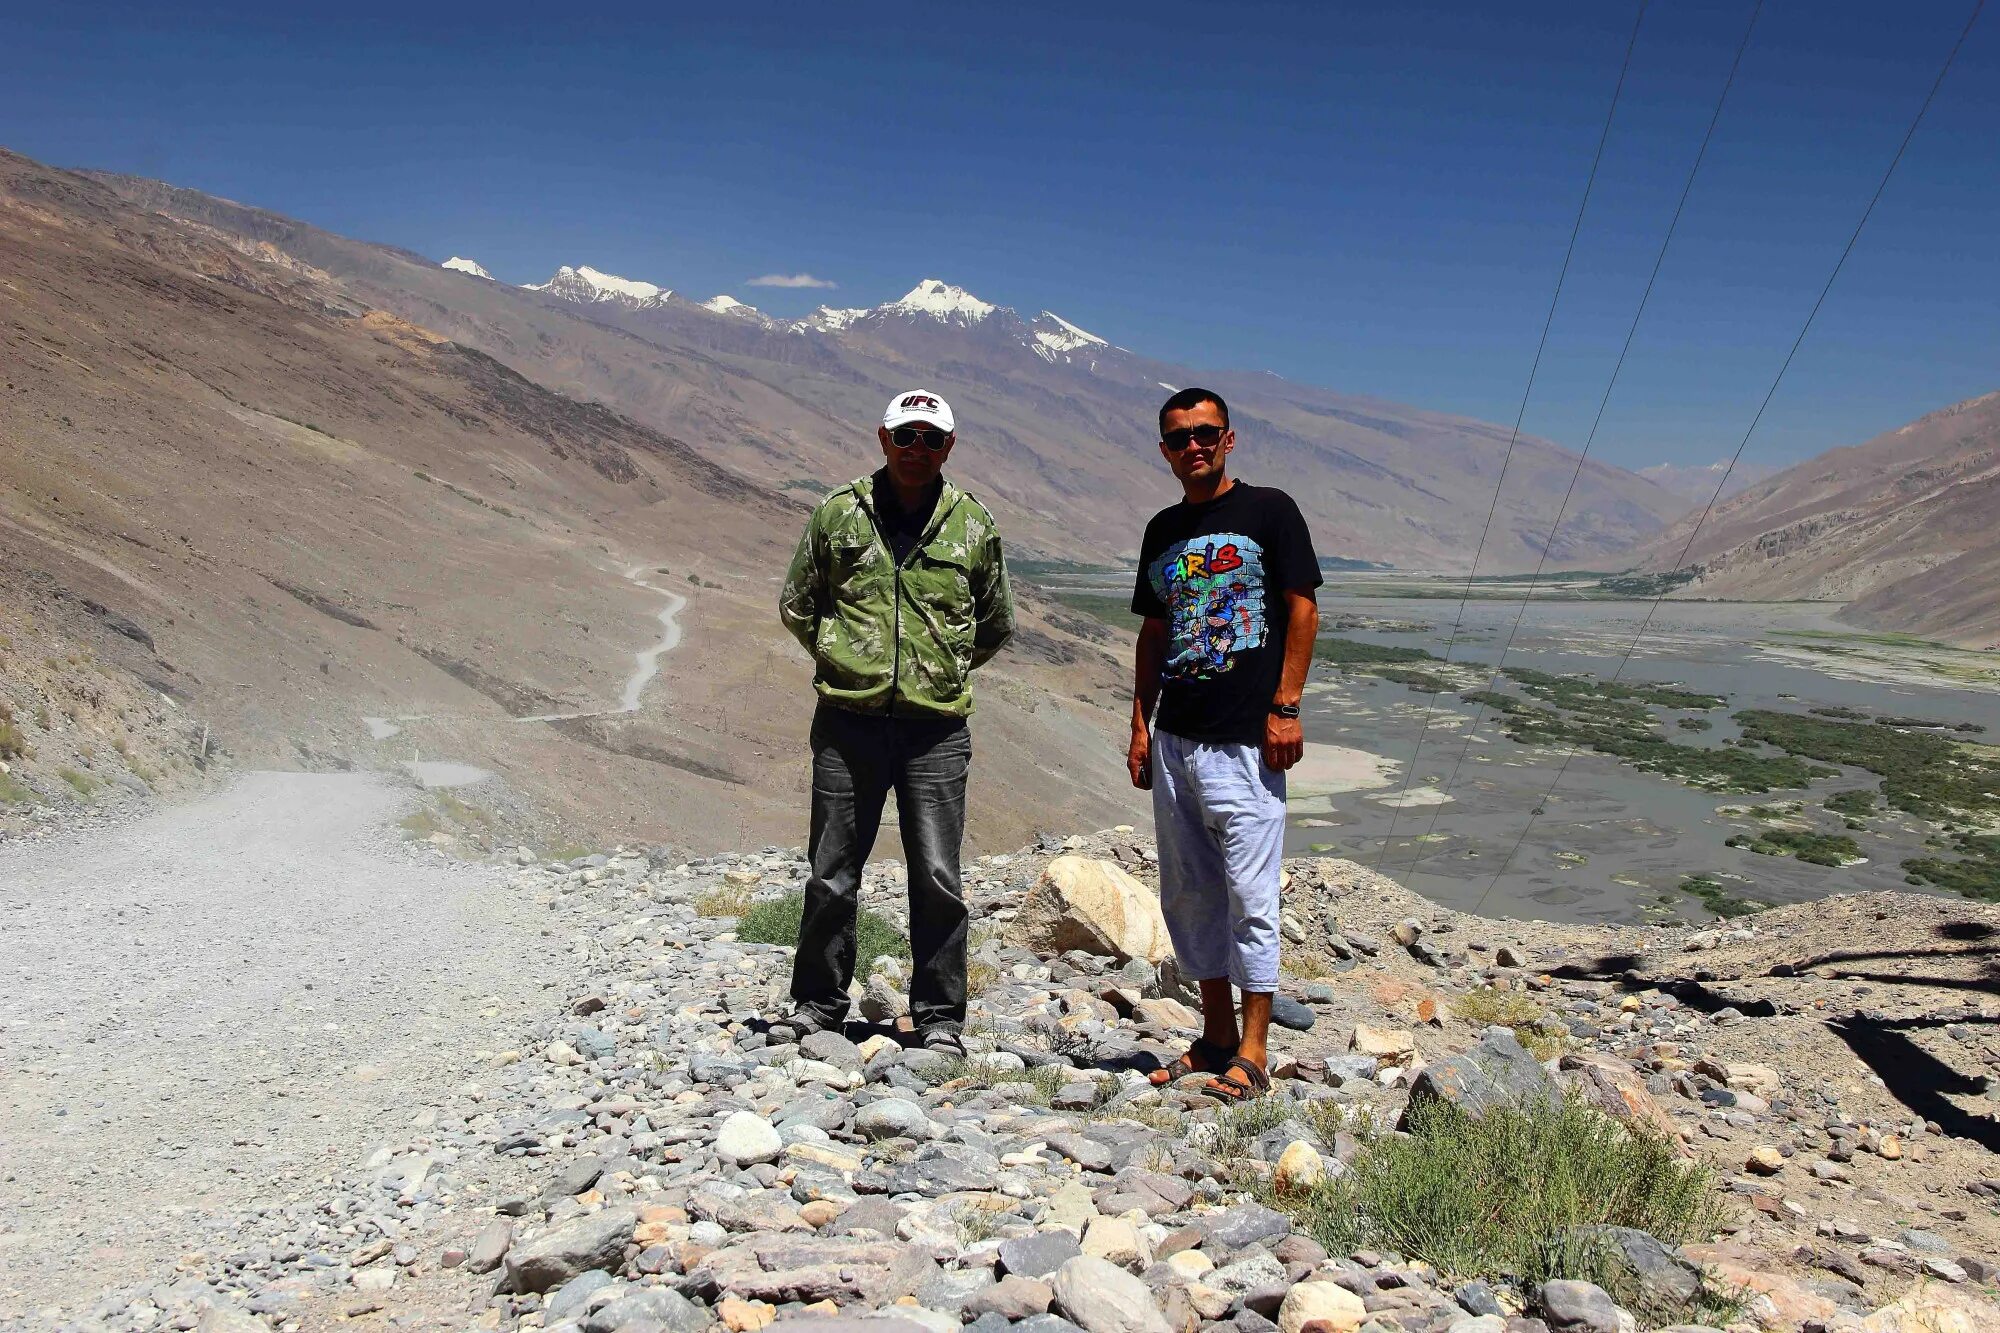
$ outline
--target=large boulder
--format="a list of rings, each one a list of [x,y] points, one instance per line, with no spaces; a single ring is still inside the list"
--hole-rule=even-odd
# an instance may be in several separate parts
[[[1134,1275],[1101,1258],[1083,1254],[1064,1263],[1051,1281],[1053,1310],[1090,1333],[1172,1333],[1170,1326],[1147,1284]]]
[[[506,1255],[501,1290],[518,1293],[537,1293],[550,1291],[582,1273],[596,1269],[616,1272],[622,1263],[624,1251],[638,1223],[637,1211],[629,1208],[607,1208],[560,1225],[510,1249]]]
[[[1568,1077],[1566,1082],[1591,1106],[1610,1117],[1635,1128],[1655,1134],[1677,1145],[1684,1156],[1692,1156],[1674,1119],[1648,1091],[1638,1071],[1627,1062],[1597,1051],[1574,1051],[1563,1054],[1559,1067]]]
[[[1072,855],[1053,859],[1021,905],[1009,933],[1010,942],[1048,957],[1073,949],[1125,962],[1134,959],[1157,964],[1171,952],[1171,945],[1157,897],[1115,863]]]
[[[1501,1026],[1488,1029],[1477,1044],[1463,1053],[1428,1066],[1418,1074],[1411,1084],[1411,1106],[1426,1100],[1443,1100],[1477,1119],[1496,1107],[1524,1107],[1539,1103],[1560,1104],[1562,1092],[1537,1059],[1523,1047],[1514,1032]]]
[[[1615,1278],[1608,1284],[1623,1297],[1641,1306],[1672,1307],[1692,1303],[1702,1290],[1702,1279],[1695,1266],[1650,1233],[1630,1227],[1602,1225],[1576,1228],[1576,1239],[1600,1252]]]
[[[1281,1333],[1353,1333],[1367,1318],[1367,1309],[1361,1298],[1332,1282],[1308,1281],[1293,1286],[1286,1295],[1277,1314],[1276,1322]]]

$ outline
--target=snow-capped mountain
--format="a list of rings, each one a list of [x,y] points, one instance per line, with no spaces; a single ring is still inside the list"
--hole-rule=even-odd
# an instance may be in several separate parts
[[[974,336],[988,349],[1014,347],[1048,363],[1095,369],[1100,355],[1125,351],[1047,310],[1026,321],[1015,310],[982,299],[960,287],[928,277],[902,296],[871,308],[822,306],[803,318],[778,321],[727,293],[698,302],[687,301],[656,285],[612,276],[586,266],[562,266],[550,281],[527,288],[586,305],[609,305],[626,310],[658,313],[682,325],[696,311],[742,321],[776,332],[841,336],[870,334],[893,339],[940,325]]]
[[[648,282],[633,280],[605,273],[588,266],[573,267],[564,265],[547,282],[540,284],[524,284],[525,288],[584,304],[608,303],[631,309],[642,309],[660,304],[673,294],[669,289]]]
[[[715,313],[742,319],[748,319],[765,325],[773,322],[769,317],[755,307],[726,294],[720,294],[698,304],[702,309]]]
[[[878,311],[917,315],[927,315],[943,321],[968,324],[979,323],[1001,308],[979,299],[963,289],[935,279],[925,279],[901,298],[878,307]]]
[[[458,256],[453,256],[442,263],[441,267],[491,281],[493,276],[474,260]]]

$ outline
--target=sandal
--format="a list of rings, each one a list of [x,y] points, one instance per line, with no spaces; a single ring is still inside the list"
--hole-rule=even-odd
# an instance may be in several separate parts
[[[1236,1046],[1223,1046],[1199,1036],[1193,1041],[1189,1052],[1177,1058],[1163,1069],[1149,1074],[1149,1082],[1155,1087],[1165,1087],[1196,1073],[1214,1073],[1224,1069],[1236,1053]]]
[[[964,1059],[968,1054],[961,1031],[955,1027],[933,1026],[919,1034],[918,1043],[921,1048],[949,1057]]]
[[[838,1025],[826,1024],[802,1009],[769,1021],[764,1029],[768,1042],[778,1045],[797,1044],[813,1033],[830,1030],[839,1031]]]
[[[1204,1093],[1226,1103],[1241,1103],[1255,1099],[1269,1092],[1271,1084],[1267,1071],[1241,1056],[1232,1056],[1219,1074],[1201,1089]],[[1231,1071],[1242,1071],[1248,1084],[1235,1082],[1227,1076]]]

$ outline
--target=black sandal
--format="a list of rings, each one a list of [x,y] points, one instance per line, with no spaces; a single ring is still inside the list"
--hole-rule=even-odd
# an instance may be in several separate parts
[[[805,1037],[820,1031],[839,1030],[838,1026],[824,1023],[803,1011],[794,1012],[768,1021],[765,1028],[765,1034],[769,1043],[781,1045],[801,1043]]]
[[[1168,1086],[1195,1073],[1215,1073],[1227,1067],[1227,1062],[1235,1057],[1237,1048],[1214,1043],[1202,1036],[1192,1041],[1189,1053],[1179,1057],[1154,1075],[1149,1075],[1149,1082],[1156,1087]],[[1198,1067],[1190,1060],[1190,1056],[1198,1057],[1205,1068]],[[1156,1074],[1164,1074],[1165,1078],[1158,1078]]]
[[[957,1028],[945,1026],[935,1026],[920,1032],[918,1044],[921,1048],[949,1057],[963,1059],[968,1056],[961,1031]]]
[[[1201,1091],[1225,1103],[1238,1104],[1259,1098],[1269,1092],[1271,1084],[1268,1071],[1240,1056],[1232,1056],[1225,1066]],[[1247,1084],[1240,1084],[1226,1077],[1230,1072],[1240,1070],[1248,1080]]]

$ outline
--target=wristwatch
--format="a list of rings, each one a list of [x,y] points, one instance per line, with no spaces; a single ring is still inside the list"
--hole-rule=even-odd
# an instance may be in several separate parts
[[[1273,703],[1270,707],[1269,712],[1276,716],[1289,719],[1298,719],[1301,714],[1300,706],[1296,705]]]

